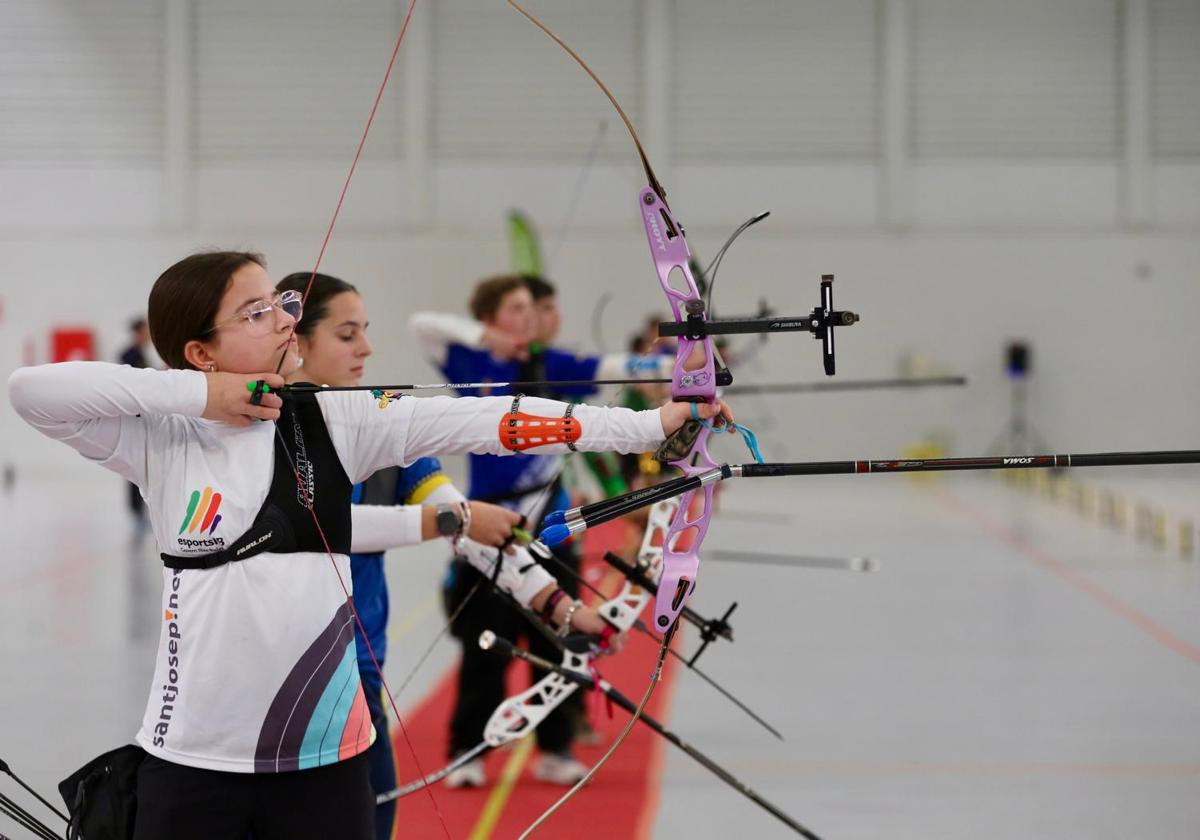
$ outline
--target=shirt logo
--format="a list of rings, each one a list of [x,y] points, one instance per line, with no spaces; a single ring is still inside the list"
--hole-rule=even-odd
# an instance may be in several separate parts
[[[187,507],[187,511],[178,531],[179,536],[185,532],[211,535],[216,529],[222,518],[218,512],[223,497],[219,492],[215,492],[211,486],[206,486],[201,493],[198,489],[192,493]]]
[[[167,606],[164,610],[164,620],[166,624],[165,645],[160,645],[160,653],[165,655],[163,673],[167,682],[161,685],[162,693],[159,719],[153,728],[154,734],[153,743],[156,747],[163,747],[170,728],[180,691],[181,654],[184,646],[179,615],[180,597],[179,591],[181,586],[180,571],[175,569],[171,580]]]
[[[385,409],[392,401],[399,400],[403,394],[393,391],[387,391],[380,389],[372,389],[370,393],[374,398],[378,400],[377,406],[381,409]]]

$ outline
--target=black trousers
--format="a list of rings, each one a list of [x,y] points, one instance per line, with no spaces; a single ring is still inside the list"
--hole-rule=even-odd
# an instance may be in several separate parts
[[[323,767],[285,773],[236,773],[193,768],[148,756],[139,769],[137,787],[138,809],[133,840],[268,840],[374,840],[375,799],[369,779],[369,761],[366,752],[353,758]]]
[[[522,638],[527,639],[530,651],[553,662],[560,662],[562,652],[506,600],[491,594],[490,582],[485,581],[467,604],[450,629],[462,642],[462,657],[458,673],[456,702],[450,725],[450,756],[469,750],[481,742],[486,724],[492,713],[505,697],[505,675],[511,660],[480,649],[477,641],[481,632],[491,630],[499,636],[515,642]],[[535,731],[538,746],[543,752],[560,753],[568,750],[574,737],[576,721],[583,712],[582,693],[577,691],[550,714]],[[453,565],[446,598],[447,608],[452,610],[483,575],[465,562],[456,560]],[[565,576],[558,582],[573,598],[578,596],[578,586],[575,580]],[[579,563],[573,552],[555,553],[578,571]],[[532,675],[535,681],[542,678],[547,672],[535,668]]]

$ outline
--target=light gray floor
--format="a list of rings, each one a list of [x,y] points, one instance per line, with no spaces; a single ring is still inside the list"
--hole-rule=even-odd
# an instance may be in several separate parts
[[[924,485],[896,476],[747,482],[731,486],[707,546],[818,555],[867,554],[881,564],[870,574],[706,563],[694,603],[713,613],[737,597],[737,645],[709,649],[704,667],[730,682],[786,733],[785,745],[763,736],[685,674],[677,691],[671,723],[811,829],[828,838],[1195,838],[1200,836],[1200,621],[1197,566],[1147,551],[1068,511],[979,475]],[[669,753],[657,836],[787,837],[788,831],[714,780],[686,757]],[[768,521],[771,514],[793,516],[789,524]],[[755,521],[736,521],[740,512],[750,512]]]
[[[711,646],[701,663],[785,732],[787,743],[778,744],[692,675],[679,675],[669,725],[825,838],[1200,838],[1200,622],[1198,565],[1155,553],[1047,502],[978,475],[921,485],[896,476],[731,482],[706,544],[710,549],[808,555],[868,555],[881,565],[871,573],[705,562],[694,604],[715,614],[737,599],[736,643]],[[150,546],[131,551],[121,484],[81,463],[62,475],[23,478],[0,501],[0,755],[46,792],[84,760],[129,738],[141,716],[156,630],[159,568]],[[709,838],[793,836],[677,751],[668,747],[656,836]],[[437,549],[390,561],[395,624],[388,675],[397,685],[443,621],[431,598],[442,567]],[[442,643],[400,701],[419,698],[455,652]],[[1139,473],[1137,481],[1188,506],[1197,495]],[[0,816],[0,833],[21,836]]]

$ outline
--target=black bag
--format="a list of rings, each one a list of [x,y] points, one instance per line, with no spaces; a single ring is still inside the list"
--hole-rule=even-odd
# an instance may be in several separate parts
[[[66,804],[70,819],[66,840],[130,840],[133,836],[137,805],[136,793],[138,769],[148,754],[138,745],[126,745],[97,757],[59,784],[59,790]]]

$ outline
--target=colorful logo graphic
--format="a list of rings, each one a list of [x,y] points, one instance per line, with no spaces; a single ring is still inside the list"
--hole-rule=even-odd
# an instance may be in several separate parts
[[[378,407],[382,409],[386,408],[391,402],[400,399],[402,394],[397,392],[378,389],[372,389],[370,393],[378,400]]]
[[[222,498],[220,492],[214,492],[212,486],[206,486],[202,492],[197,490],[192,493],[187,507],[187,511],[179,529],[178,534],[198,532],[210,534],[214,532],[222,518],[218,513]]]

